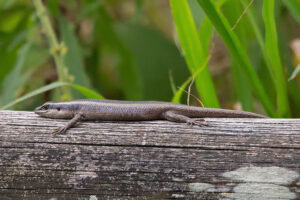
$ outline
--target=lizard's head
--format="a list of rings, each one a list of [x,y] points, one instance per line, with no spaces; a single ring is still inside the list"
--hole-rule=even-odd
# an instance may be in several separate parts
[[[38,107],[33,111],[37,114],[43,117],[52,118],[71,118],[74,116],[74,112],[65,104],[58,102],[57,103],[51,102],[47,102],[41,106]]]

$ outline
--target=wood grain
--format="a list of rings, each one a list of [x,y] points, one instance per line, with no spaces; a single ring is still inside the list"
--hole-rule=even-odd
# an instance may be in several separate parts
[[[67,120],[57,120],[42,118],[31,112],[9,111],[0,111],[0,199],[151,199],[290,199],[300,198],[300,119],[221,119],[209,118],[205,120],[208,126],[202,127],[164,121],[130,122],[84,122],[62,135],[52,136],[51,132],[56,128],[65,124]]]

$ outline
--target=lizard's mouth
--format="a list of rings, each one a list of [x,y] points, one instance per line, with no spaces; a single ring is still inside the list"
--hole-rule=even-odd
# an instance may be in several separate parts
[[[36,114],[41,115],[46,113],[48,111],[44,109],[42,109],[42,106],[39,107],[37,107],[34,111]]]

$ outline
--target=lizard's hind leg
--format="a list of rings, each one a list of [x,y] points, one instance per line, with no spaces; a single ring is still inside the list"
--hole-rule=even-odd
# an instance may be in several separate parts
[[[179,114],[173,111],[166,111],[163,115],[163,116],[166,120],[175,122],[186,123],[189,125],[195,125],[202,126],[206,126],[205,121],[204,119],[195,118],[191,118],[181,114]]]

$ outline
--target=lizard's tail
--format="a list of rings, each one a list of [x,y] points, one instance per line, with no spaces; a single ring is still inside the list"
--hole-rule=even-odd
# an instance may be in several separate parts
[[[181,114],[188,115],[189,117],[198,118],[203,118],[207,117],[212,118],[269,118],[266,116],[250,112],[241,111],[225,109],[206,108],[200,107],[190,106],[185,107],[190,111]],[[179,112],[181,111],[179,110],[178,110]]]

